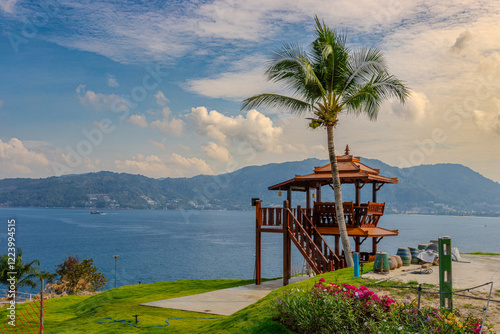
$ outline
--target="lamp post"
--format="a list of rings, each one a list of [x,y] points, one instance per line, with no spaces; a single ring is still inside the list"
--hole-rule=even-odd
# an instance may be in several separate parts
[[[119,256],[120,255],[116,255],[112,256],[115,258],[115,289],[117,285],[117,259]]]

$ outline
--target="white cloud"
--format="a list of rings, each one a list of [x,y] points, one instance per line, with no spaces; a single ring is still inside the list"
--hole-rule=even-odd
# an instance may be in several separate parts
[[[185,157],[173,152],[167,160],[170,164],[188,169],[193,169],[204,174],[213,174],[212,168],[202,159],[194,157],[190,158]],[[177,171],[183,174],[181,175],[185,175],[185,172]]]
[[[0,177],[5,177],[9,175],[13,172],[17,174],[32,174],[34,168],[46,167],[50,165],[50,162],[44,154],[28,149],[20,139],[12,138],[7,142],[0,141],[0,164],[1,168]]]
[[[267,82],[264,74],[264,70],[261,66],[248,71],[227,72],[219,74],[213,77],[208,78],[194,79],[187,82],[187,89],[198,94],[214,98],[220,98],[240,101],[245,98],[264,92],[268,93],[276,91],[278,87]]]
[[[233,158],[230,153],[228,149],[223,146],[217,144],[213,142],[209,142],[206,144],[202,145],[202,149],[208,157],[221,162],[228,162],[232,161]]]
[[[117,95],[113,94],[106,95],[108,94],[95,93],[94,91],[88,90],[85,85],[80,85],[75,89],[78,95],[81,103],[86,106],[90,106],[100,111],[109,109],[114,101],[118,101],[121,103],[126,103],[124,99]]]
[[[172,111],[167,107],[162,108],[162,119],[154,121],[150,123],[150,128],[153,129],[159,130],[162,134],[172,136],[180,136],[184,127],[184,121],[175,117],[170,117]]]
[[[191,113],[187,114],[186,117],[197,132],[199,134],[214,139],[224,146],[243,144],[247,145],[256,151],[263,151],[281,153],[282,147],[278,141],[283,131],[281,127],[275,127],[271,119],[256,110],[251,110],[247,112],[246,116],[240,115],[233,117],[224,115],[214,110],[209,112],[205,107],[192,108]]]
[[[402,104],[396,99],[392,99],[390,103],[391,108],[393,113],[401,117],[414,121],[421,121],[426,115],[426,106],[429,102],[425,94],[416,92],[412,92],[410,98],[406,104]]]
[[[159,91],[154,96],[156,99],[156,101],[159,106],[165,106],[169,101],[165,96],[163,92]]]
[[[488,111],[476,110],[473,111],[473,118],[476,124],[481,131],[485,131],[487,133],[492,133],[500,135],[500,109],[492,110]]]
[[[147,128],[148,126],[146,119],[144,114],[137,114],[135,115],[131,115],[128,119],[127,121],[132,124],[139,127],[143,128]]]
[[[169,176],[171,170],[159,157],[155,155],[151,155],[146,157],[141,154],[136,155],[131,160],[127,160],[123,161],[117,160],[115,162],[116,167],[120,170],[125,171],[131,173],[137,173],[148,176],[157,177],[165,177]]]
[[[164,143],[155,141],[153,140],[151,140],[150,143],[159,148],[162,150],[165,150],[165,146]]]
[[[119,84],[115,76],[111,75],[112,74],[108,74],[106,75],[107,79],[107,82],[108,86],[114,88],[119,87]]]
[[[146,156],[139,154],[128,160],[123,161],[119,160],[115,160],[115,166],[120,170],[131,173],[137,173],[151,177],[178,177],[191,176],[199,174],[213,174],[213,171],[209,165],[203,160],[195,157],[189,158],[180,155],[176,153],[171,153],[171,154],[163,156],[152,155]]]
[[[95,2],[90,6],[74,0],[64,1],[64,18],[71,30],[71,34],[55,29],[45,31],[39,37],[64,46],[97,53],[122,63],[149,63],[153,61],[166,61],[189,54],[201,55],[221,52],[221,46],[233,49],[235,45],[255,47],[256,43],[297,40],[297,32],[310,32],[313,25],[312,15],[318,14],[331,26],[339,29],[346,28],[357,38],[370,41],[373,36],[379,39],[398,29],[407,27],[418,28],[424,23],[431,29],[443,23],[458,24],[473,22],[481,15],[498,15],[497,4],[493,1],[480,1],[460,0],[447,3],[428,0],[404,1],[370,0],[338,0],[333,7],[330,2],[323,0],[308,0],[293,2],[285,0],[261,0],[251,1],[217,0],[206,2],[164,2],[145,5],[141,2]],[[22,7],[23,14],[18,20],[36,15],[36,9],[20,2],[18,7]],[[2,8],[11,10],[16,0],[2,0]]]
[[[16,4],[19,0],[0,0],[0,8],[4,11],[8,13],[12,13],[14,12],[14,8]]]

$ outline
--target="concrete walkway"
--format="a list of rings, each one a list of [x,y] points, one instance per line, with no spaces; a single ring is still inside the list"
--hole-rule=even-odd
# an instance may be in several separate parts
[[[141,304],[140,305],[145,306],[176,309],[180,310],[222,315],[230,315],[256,302],[274,290],[278,288],[282,287],[282,279],[277,280],[262,282],[260,286],[253,284],[213,291],[201,294],[163,300]],[[290,284],[311,278],[308,276],[291,277]]]

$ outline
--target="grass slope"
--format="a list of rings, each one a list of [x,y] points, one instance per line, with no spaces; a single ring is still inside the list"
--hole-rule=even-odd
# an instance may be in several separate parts
[[[231,279],[216,279],[214,280],[186,280],[161,282],[147,285],[132,285],[108,290],[93,296],[72,296],[50,299],[46,306],[45,333],[136,333],[140,330],[131,326],[119,323],[99,324],[98,320],[105,317],[109,317],[119,320],[134,320],[133,315],[139,314],[139,326],[149,326],[166,325],[165,320],[169,318],[194,317],[210,317],[210,315],[202,315],[198,313],[167,309],[139,306],[142,303],[196,294],[253,283],[253,280]],[[167,328],[162,327],[143,330],[148,333],[163,333],[168,329],[168,333],[201,333],[206,331],[202,329],[210,322],[221,321],[222,320],[185,319],[172,321]],[[7,316],[6,307],[0,310],[0,329],[4,329],[3,323],[6,323]],[[20,311],[28,305],[20,303],[17,307],[18,321],[20,320]]]

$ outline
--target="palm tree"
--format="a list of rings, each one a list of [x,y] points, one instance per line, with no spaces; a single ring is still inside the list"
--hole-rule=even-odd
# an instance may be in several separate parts
[[[251,109],[261,106],[280,107],[298,115],[308,112],[312,114],[309,125],[313,129],[323,127],[327,129],[328,147],[336,205],[336,215],[347,266],[353,266],[352,255],[345,223],[342,201],[341,186],[334,147],[334,128],[339,124],[339,115],[345,113],[357,115],[364,114],[371,120],[376,120],[381,103],[388,98],[397,97],[402,104],[408,99],[410,91],[401,81],[389,73],[381,51],[375,48],[349,49],[346,44],[346,36],[331,29],[316,17],[315,39],[308,50],[296,44],[285,44],[275,51],[266,72],[267,80],[284,84],[284,88],[291,93],[290,96],[275,94],[261,94],[245,99],[242,104],[242,109]]]
[[[8,279],[14,276],[16,278],[15,291],[16,295],[19,287],[26,287],[35,288],[37,285],[38,277],[39,273],[37,268],[34,266],[39,266],[40,264],[39,260],[34,260],[28,263],[23,263],[22,256],[22,252],[21,248],[17,248],[16,255],[14,263],[8,261],[12,258],[7,254],[1,255],[0,260],[0,284],[10,285]],[[10,274],[8,273],[15,272],[15,275]]]

